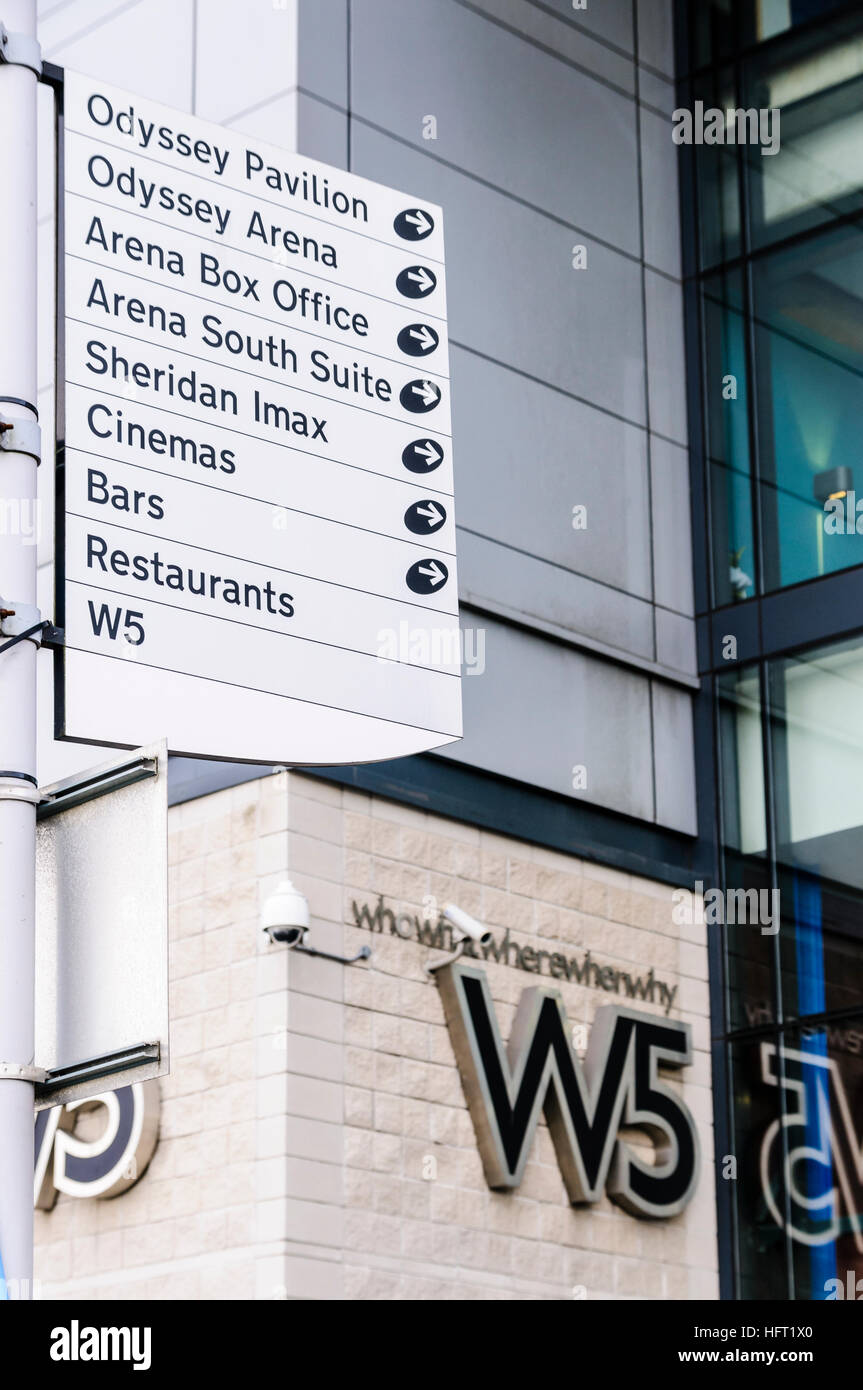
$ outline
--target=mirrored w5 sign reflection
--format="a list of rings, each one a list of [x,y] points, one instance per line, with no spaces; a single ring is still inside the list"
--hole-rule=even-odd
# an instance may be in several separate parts
[[[849,1234],[857,1251],[863,1254],[863,1145],[858,1137],[861,1115],[854,1116],[851,1100],[836,1058],[826,1056],[826,1039],[815,1036],[808,1051],[762,1042],[760,1050],[761,1074],[764,1084],[785,1090],[784,1114],[769,1125],[761,1143],[760,1168],[764,1199],[774,1221],[798,1243],[814,1247],[827,1245]],[[783,1186],[788,1195],[788,1217],[783,1213]]]
[[[39,1111],[36,1118],[35,1140],[34,1203],[38,1209],[51,1210],[60,1192],[75,1197],[113,1197],[133,1186],[144,1173],[157,1146],[159,1122],[159,1090],[157,1081],[147,1081],[94,1097]]]

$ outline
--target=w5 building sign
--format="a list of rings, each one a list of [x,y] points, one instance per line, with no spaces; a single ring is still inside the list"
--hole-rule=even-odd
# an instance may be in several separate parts
[[[691,1063],[690,1026],[617,1005],[598,1009],[583,1064],[576,1057],[560,993],[544,985],[523,990],[506,1051],[502,1042],[485,972],[458,961],[436,971],[447,1021],[489,1187],[497,1190],[519,1187],[543,1107],[568,1197],[573,1204],[597,1202],[605,1189],[612,1200],[638,1218],[669,1218],[681,1212],[695,1192],[699,1169],[699,1142],[692,1116],[678,1095],[658,1078],[658,1064],[678,1069]],[[617,1134],[622,1126],[644,1130],[655,1146],[655,1164],[642,1160]]]
[[[97,1096],[42,1110],[36,1116],[34,1190],[34,1205],[43,1210],[51,1210],[60,1192],[77,1197],[113,1197],[133,1186],[144,1173],[156,1147],[159,1123],[159,1090],[157,1081],[150,1080]]]
[[[762,1140],[760,1156],[761,1184],[765,1202],[774,1221],[796,1241],[807,1246],[822,1246],[850,1233],[857,1251],[863,1252],[863,1146],[857,1138],[857,1128],[837,1060],[818,1049],[826,1040],[815,1038],[811,1050],[798,1050],[764,1042],[760,1048],[761,1078],[764,1084],[785,1090],[784,1114],[769,1125]],[[784,1210],[783,1185],[787,1192],[787,1216]]]

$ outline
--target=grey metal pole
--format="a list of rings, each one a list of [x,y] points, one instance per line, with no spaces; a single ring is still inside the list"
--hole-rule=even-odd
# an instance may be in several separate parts
[[[32,1297],[33,1251],[34,1087],[34,986],[36,762],[36,643],[26,639],[0,656],[0,1251],[9,1299]],[[37,556],[33,534],[25,535],[36,505],[37,465],[34,425],[37,388],[37,249],[36,245],[38,49],[36,45],[36,0],[0,0],[4,62],[0,62],[0,420],[5,425],[0,452],[0,497],[6,504],[0,529],[0,591],[5,609],[14,609],[17,621],[36,609]]]

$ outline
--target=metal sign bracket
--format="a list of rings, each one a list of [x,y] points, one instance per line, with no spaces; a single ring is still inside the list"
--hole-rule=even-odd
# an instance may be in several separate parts
[[[0,771],[0,801],[19,801],[28,802],[38,807],[45,799],[29,774],[12,771]]]
[[[88,1059],[79,1063],[50,1070],[36,1069],[40,1074],[35,1079],[39,1089],[37,1100],[42,1101],[86,1080],[98,1079],[146,1065],[160,1059],[160,1047],[158,1043],[144,1043],[95,1058]]]
[[[41,640],[41,629],[44,622],[40,610],[34,606],[7,599],[0,595],[0,636],[15,638],[23,638],[27,633],[38,646]],[[4,647],[0,646],[0,652]]]
[[[31,69],[39,78],[42,74],[41,47],[36,40],[25,34],[8,32],[4,25],[0,22],[0,63],[22,66]]]
[[[10,419],[0,415],[0,450],[10,452],[27,454],[36,459],[37,463],[41,462],[42,445],[41,440],[41,429],[37,421],[20,418]]]
[[[47,1074],[44,1069],[28,1064],[23,1064],[8,1062],[0,1062],[0,1080],[6,1079],[31,1082],[37,1084],[41,1084],[45,1082]]]

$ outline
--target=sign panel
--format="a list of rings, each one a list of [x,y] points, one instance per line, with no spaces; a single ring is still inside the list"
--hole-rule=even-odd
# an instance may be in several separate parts
[[[659,1077],[658,1066],[679,1070],[692,1062],[691,1025],[619,1005],[598,1009],[583,1063],[576,1055],[560,992],[542,984],[522,991],[507,1047],[502,1043],[486,974],[480,967],[455,960],[438,968],[435,973],[488,1184],[493,1190],[512,1190],[521,1184],[542,1107],[569,1199],[573,1205],[599,1202],[604,1190],[613,1202],[640,1219],[664,1219],[679,1215],[695,1193],[700,1167],[699,1140],[694,1118],[678,1093]],[[654,1143],[654,1162],[619,1137],[620,1128],[642,1129]]]
[[[162,742],[42,789],[48,800],[40,807],[37,834],[36,990],[36,1064],[48,1073],[47,1082],[36,1090],[37,1109],[83,1099],[168,1073],[167,749]]]
[[[63,294],[65,322],[64,448],[58,473],[58,622],[66,631],[65,651],[58,653],[57,737],[127,747],[166,734],[171,752],[249,761],[319,764],[371,761],[424,751],[461,737],[460,667],[442,218],[439,207],[69,72],[65,76]]]

